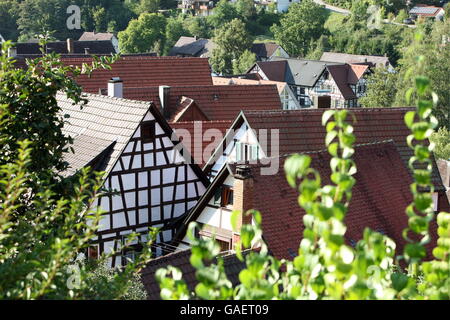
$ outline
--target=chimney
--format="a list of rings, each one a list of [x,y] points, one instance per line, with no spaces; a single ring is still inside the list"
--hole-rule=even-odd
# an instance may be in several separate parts
[[[437,166],[441,176],[444,186],[448,189],[450,188],[450,161],[442,160],[443,159],[438,159],[437,161],[436,159]]]
[[[254,181],[251,172],[251,168],[247,165],[238,165],[236,168],[236,172],[234,176],[233,197],[233,210],[239,211],[241,213],[238,218],[236,225],[238,230],[240,230],[243,224],[251,224],[252,219],[252,215],[246,216],[245,213],[249,210],[254,209],[253,191],[254,187]],[[240,235],[239,231],[237,233],[233,233],[233,244],[240,240]]]
[[[120,98],[123,98],[123,81],[118,77],[114,77],[116,78],[111,78],[108,83],[108,96]]]
[[[74,52],[74,40],[70,38],[68,38],[67,41],[67,50],[68,54],[73,54]]]
[[[17,48],[15,47],[12,47],[8,48],[8,57],[11,58],[15,58],[17,55]]]
[[[159,86],[159,98],[161,106],[161,109],[163,116],[167,119],[171,118],[170,117],[169,98],[170,96],[170,86],[166,86],[162,85],[163,86]]]

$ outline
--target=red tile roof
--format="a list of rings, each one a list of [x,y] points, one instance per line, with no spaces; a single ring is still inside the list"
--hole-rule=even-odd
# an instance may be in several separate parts
[[[280,142],[279,145],[279,154],[289,154],[299,152],[304,152],[321,150],[325,148],[325,142],[326,130],[322,125],[321,120],[324,109],[302,109],[304,110],[262,111],[245,111],[244,115],[248,122],[251,128],[257,131],[260,129],[278,129]],[[404,116],[407,111],[414,110],[413,108],[354,108],[350,110],[354,115],[357,121],[353,125],[357,144],[362,144],[383,141],[391,139],[394,140],[400,154],[406,165],[413,152],[407,145],[406,138],[411,132],[404,123]],[[433,182],[437,190],[445,190],[442,183],[436,164],[433,162],[434,167],[433,176]],[[271,156],[271,150],[269,145],[266,155]],[[270,133],[268,140],[270,142]]]
[[[398,252],[402,251],[405,242],[402,237],[402,230],[407,227],[406,207],[413,200],[408,185],[413,181],[400,157],[395,146],[392,142],[357,146],[354,158],[358,171],[355,175],[356,183],[353,189],[353,195],[345,221],[347,228],[345,236],[349,245],[354,244],[362,238],[363,232],[366,227],[389,236],[396,242]],[[271,252],[275,257],[290,259],[298,255],[298,248],[304,228],[303,222],[304,210],[299,207],[297,200],[298,195],[297,191],[288,185],[283,168],[287,156],[279,158],[279,172],[275,175],[261,175],[258,164],[251,166],[254,179],[254,207],[262,213],[263,236]],[[331,183],[329,178],[331,171],[329,167],[330,155],[325,151],[307,154],[312,157],[311,167],[319,172],[323,181],[323,185]],[[436,240],[436,224],[432,225],[433,240],[428,247],[432,248]]]
[[[199,166],[203,167],[206,162],[209,158],[211,154],[217,147],[221,140],[222,139],[214,139],[210,136],[205,135],[209,129],[210,134],[219,133],[224,137],[227,131],[232,126],[232,121],[224,120],[220,120],[218,121],[203,121],[175,122],[170,124],[177,136],[181,136],[183,131],[181,130],[186,130],[190,133],[191,139],[190,144],[186,137],[183,140],[183,145],[191,155]],[[206,150],[206,157],[203,156]],[[200,140],[200,144],[196,142]]]
[[[179,105],[183,97],[189,98],[195,101],[196,104],[210,120],[234,120],[238,115],[241,110],[282,110],[281,102],[276,85],[248,85],[244,86],[238,85],[205,85],[203,86],[172,86],[169,91],[169,105],[171,117],[174,118],[174,113],[179,110]],[[158,87],[149,87],[147,88],[124,88],[124,98],[135,100],[152,101],[160,108],[159,94]]]
[[[208,62],[208,59],[187,57],[186,58],[174,57],[156,57],[145,55],[132,55],[128,56],[124,55],[117,62],[112,65],[112,70],[98,70],[94,71],[90,78],[84,75],[77,78],[78,83],[83,87],[84,91],[92,93],[98,93],[100,89],[106,87],[109,79],[113,77],[120,77],[124,83],[124,87],[132,87],[153,86],[166,85],[170,86],[191,85],[212,85],[211,72]],[[71,65],[80,66],[84,63],[92,63],[92,57],[74,58],[68,58],[62,57],[61,60],[65,65]]]

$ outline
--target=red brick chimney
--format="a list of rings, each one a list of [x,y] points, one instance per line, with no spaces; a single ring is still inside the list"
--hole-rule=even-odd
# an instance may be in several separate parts
[[[233,210],[241,211],[239,212],[242,213],[238,216],[237,227],[238,232],[233,232],[233,244],[240,240],[240,230],[243,224],[251,224],[252,220],[252,216],[250,215],[246,216],[245,213],[249,210],[254,209],[254,181],[251,172],[251,168],[247,165],[240,165],[236,167],[236,172],[234,176],[233,197]]]

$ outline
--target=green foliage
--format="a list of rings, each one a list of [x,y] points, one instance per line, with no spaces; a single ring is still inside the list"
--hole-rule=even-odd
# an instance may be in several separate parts
[[[445,160],[450,161],[450,130],[449,130],[445,127],[441,127],[437,132],[433,133],[430,137],[430,141],[436,144],[434,151],[434,154],[437,159],[441,159]]]
[[[63,160],[64,154],[69,152],[72,139],[63,135],[61,130],[67,116],[62,114],[56,100],[56,92],[63,92],[74,103],[83,105],[84,100],[81,96],[81,89],[72,78],[82,74],[89,74],[100,67],[107,68],[117,57],[94,59],[93,65],[84,65],[80,68],[63,66],[58,55],[53,54],[27,61],[28,69],[15,69],[12,60],[7,57],[9,42],[3,45],[0,60],[0,143],[2,150],[0,161],[0,274],[0,299],[111,299],[140,298],[142,292],[136,281],[136,275],[150,259],[151,252],[149,244],[145,245],[141,256],[121,270],[111,270],[108,276],[98,268],[95,272],[78,258],[94,240],[102,212],[91,205],[101,194],[102,173],[93,173],[86,167],[69,179],[58,175],[58,171],[67,169],[67,165]],[[118,252],[112,252],[101,259],[105,261]],[[147,239],[152,240],[154,236],[153,230]],[[130,235],[131,242],[137,235]]]
[[[226,0],[220,0],[215,7],[212,15],[208,16],[208,20],[211,25],[216,29],[218,29],[222,27],[233,20],[239,17],[237,10],[234,4]]]
[[[131,21],[126,30],[119,32],[119,46],[122,53],[141,53],[145,52],[156,51],[161,54],[164,48],[165,38],[166,19],[162,14],[149,13],[141,14],[138,19]]]
[[[373,108],[386,107],[391,107],[394,101],[396,92],[397,92],[396,86],[398,81],[396,73],[388,71],[386,68],[381,67],[377,67],[374,71],[374,73],[369,76],[367,82],[367,90],[365,96],[359,99],[359,100],[363,107]]]
[[[298,203],[306,213],[303,218],[304,229],[298,255],[293,261],[277,260],[269,254],[262,237],[260,212],[233,212],[231,222],[235,232],[240,232],[241,242],[235,245],[236,256],[247,265],[239,274],[239,284],[233,289],[225,274],[219,253],[219,245],[212,239],[198,239],[193,236],[196,223],[192,223],[187,234],[192,244],[191,264],[196,270],[196,277],[199,282],[194,292],[189,292],[180,271],[172,267],[158,270],[157,277],[163,299],[315,299],[449,299],[450,214],[441,212],[437,218],[439,239],[433,253],[436,260],[421,262],[425,255],[425,244],[429,242],[429,223],[434,219],[431,176],[432,169],[430,156],[434,146],[425,144],[437,125],[437,120],[432,114],[432,107],[437,100],[427,100],[428,96],[436,97],[430,87],[430,81],[427,77],[420,75],[415,77],[414,85],[406,99],[411,99],[412,90],[416,92],[416,111],[407,112],[404,123],[412,130],[406,141],[414,153],[409,162],[414,179],[411,189],[414,199],[406,210],[409,226],[402,232],[407,243],[402,254],[395,257],[396,244],[388,237],[366,228],[362,239],[353,247],[346,245],[344,239],[346,228],[344,221],[352,196],[352,188],[356,182],[354,175],[358,170],[353,159],[355,138],[353,128],[348,119],[351,114],[348,110],[328,110],[323,113],[322,122],[327,132],[325,143],[332,158],[330,162],[332,184],[324,186],[318,172],[310,167],[311,157],[304,155],[294,155],[285,161],[285,170],[288,183],[299,192]],[[244,225],[240,230],[236,230],[236,217],[241,214],[253,214],[253,225]],[[403,272],[401,266],[406,264],[408,272]],[[412,233],[418,240],[411,240]]]
[[[287,13],[281,18],[279,26],[274,25],[271,29],[274,34],[277,41],[291,56],[305,56],[306,54],[311,40],[317,40],[325,31],[324,26],[327,16],[326,12],[323,8],[316,4],[311,0],[306,0],[299,3],[292,4],[289,8]]]
[[[248,50],[245,50],[240,56],[237,60],[233,61],[233,74],[242,74],[247,72],[256,62],[256,55],[252,52]]]
[[[233,61],[237,61],[245,51],[250,49],[253,42],[253,40],[249,33],[245,29],[245,23],[238,19],[235,19],[216,31],[213,40],[217,47],[213,50],[210,62],[213,69],[216,73],[223,74],[232,74],[233,70]],[[245,58],[248,63],[248,53]]]
[[[17,20],[19,15],[19,11],[17,6],[14,0],[8,0],[6,1],[0,1],[0,21],[3,21],[0,25],[0,34],[7,40],[17,40],[19,33],[17,24]]]
[[[414,70],[423,74],[429,78],[434,90],[439,98],[436,105],[433,106],[433,114],[438,119],[440,128],[444,126],[450,129],[450,92],[448,82],[448,74],[450,74],[450,50],[448,50],[448,44],[443,46],[443,39],[448,36],[450,29],[450,20],[442,22],[435,22],[432,29],[429,34],[423,31],[423,37],[418,41],[414,38],[411,39],[409,44],[404,50],[403,58],[399,62],[400,66],[399,79],[397,86],[398,88],[394,105],[399,106],[410,105],[406,98],[406,95],[409,89],[415,82],[413,74],[410,70]],[[419,54],[422,58],[417,58]],[[415,97],[416,93],[411,93]]]
[[[183,20],[175,18],[168,18],[167,21],[166,29],[165,34],[165,53],[166,55],[175,44],[181,36],[185,36],[189,35],[189,33],[184,27]]]

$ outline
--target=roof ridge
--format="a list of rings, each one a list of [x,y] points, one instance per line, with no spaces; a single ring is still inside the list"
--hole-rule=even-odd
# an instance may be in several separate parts
[[[91,96],[89,97],[99,98],[107,100],[114,100],[126,102],[130,102],[132,103],[146,105],[150,106],[153,102],[151,101],[135,100],[117,97],[110,96],[106,95],[97,94],[85,92],[82,92],[82,97]],[[64,93],[62,92],[60,91],[60,93]]]

